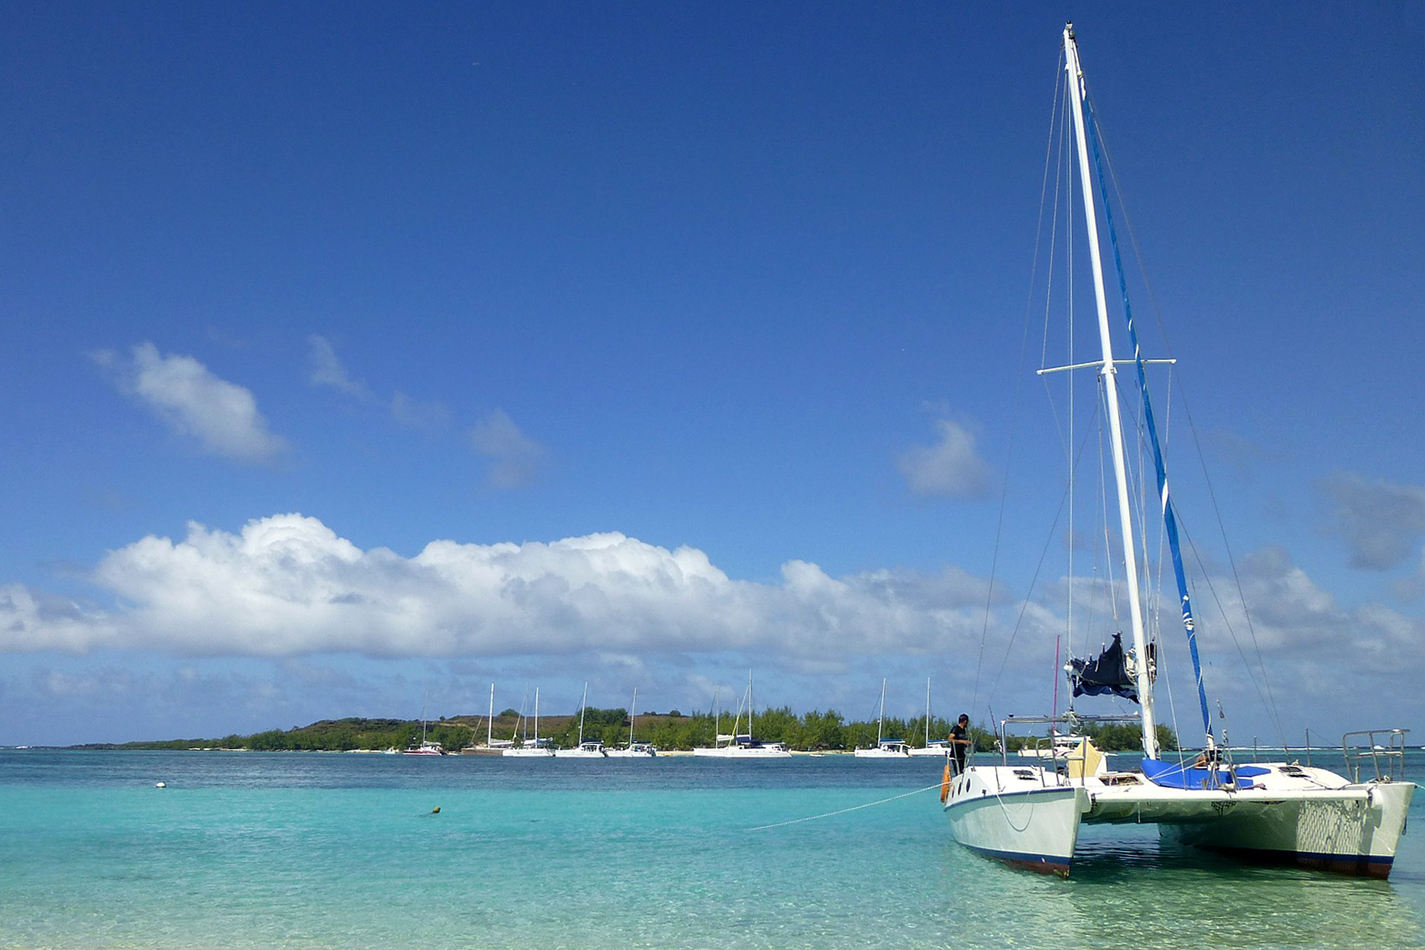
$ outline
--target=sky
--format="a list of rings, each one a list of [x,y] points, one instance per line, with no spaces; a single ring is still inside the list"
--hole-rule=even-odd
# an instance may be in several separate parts
[[[978,721],[1051,710],[1070,567],[1052,540],[1064,456],[1033,372],[1035,252],[1064,21],[1074,19],[1085,70],[1152,289],[1175,365],[1205,478],[1174,490],[1203,584],[1201,629],[1208,688],[1233,741],[1333,741],[1350,728],[1425,727],[1425,439],[1419,407],[1425,247],[1425,14],[1417,4],[968,4],[946,3],[7,3],[0,4],[0,425],[7,451],[0,475],[0,746],[225,736],[348,716],[440,718],[511,707],[573,712],[587,682],[590,705],[688,712],[736,704],[751,670],[758,704],[873,717],[885,679],[887,714],[911,716],[966,710]],[[1188,685],[1169,701],[1185,742],[1201,733]]]

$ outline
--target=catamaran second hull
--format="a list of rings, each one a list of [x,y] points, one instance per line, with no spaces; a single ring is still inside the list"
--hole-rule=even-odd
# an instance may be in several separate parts
[[[1284,800],[1268,794],[1241,793],[1232,811],[1214,819],[1159,824],[1162,836],[1180,843],[1257,862],[1292,865],[1310,869],[1381,878],[1389,877],[1414,790],[1412,783],[1392,783],[1308,793],[1295,800]]]

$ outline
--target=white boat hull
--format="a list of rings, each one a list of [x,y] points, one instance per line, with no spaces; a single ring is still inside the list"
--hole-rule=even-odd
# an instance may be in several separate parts
[[[403,754],[408,755],[441,756],[445,754],[443,748],[437,743],[428,740],[422,742],[420,746],[403,750]]]
[[[620,758],[649,758],[656,757],[657,751],[653,745],[645,742],[637,742],[627,747],[605,750],[606,756]]]
[[[734,746],[711,748],[694,748],[693,755],[700,757],[740,759],[767,759],[790,758],[792,753],[779,746],[769,745],[756,747]]]
[[[1415,786],[1408,782],[1355,787],[1364,793],[1358,797],[1326,793],[1293,801],[1255,800],[1251,792],[1243,792],[1232,810],[1218,818],[1189,822],[1160,823],[1160,834],[1180,843],[1259,862],[1288,864],[1306,868],[1381,878],[1389,876]]]
[[[908,747],[901,743],[884,742],[876,747],[854,749],[854,757],[859,758],[890,759],[907,759],[909,755]]]
[[[983,855],[1040,872],[1067,875],[1077,843],[1081,816],[1088,807],[1088,792],[1080,786],[1056,786],[1025,780],[1014,774],[1018,770],[999,767],[972,767],[955,779],[945,805],[952,835],[961,844]]]

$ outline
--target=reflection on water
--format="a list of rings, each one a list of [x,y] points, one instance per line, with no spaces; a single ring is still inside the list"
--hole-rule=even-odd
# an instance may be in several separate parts
[[[1392,882],[1286,868],[1245,865],[1224,857],[1159,840],[1155,831],[1131,828],[1130,833],[1103,840],[1081,840],[1071,879],[1064,880],[1000,868],[998,872],[967,873],[957,879],[975,910],[965,913],[963,922],[975,935],[974,941],[956,946],[990,947],[999,938],[1021,946],[1179,948],[1188,943],[1237,948],[1425,947],[1425,933],[1418,910],[1400,895],[1425,879],[1421,869],[1398,870]]]

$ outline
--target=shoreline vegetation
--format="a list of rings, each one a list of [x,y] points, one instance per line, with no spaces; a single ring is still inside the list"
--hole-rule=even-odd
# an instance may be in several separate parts
[[[81,750],[305,751],[320,752],[380,752],[412,748],[421,742],[422,724],[419,720],[348,718],[318,722],[285,730],[273,729],[248,735],[72,745],[66,748]],[[758,712],[751,731],[759,740],[783,742],[791,751],[834,753],[877,745],[877,722],[848,722],[835,710],[809,712],[799,717],[786,707]],[[675,753],[713,745],[719,728],[726,733],[733,728],[729,717],[697,712],[685,715],[675,710],[664,714],[639,712],[635,738],[652,743],[660,752]],[[426,738],[452,753],[467,748],[483,746],[487,732],[487,716],[463,715],[426,722]],[[590,707],[584,713],[584,739],[601,739],[608,747],[620,747],[628,741],[629,719],[625,708],[602,709]],[[1141,739],[1134,725],[1108,725],[1080,730],[1105,752],[1141,750]],[[540,732],[557,750],[578,745],[579,715],[540,716]],[[926,719],[885,719],[881,735],[901,737],[912,747],[925,745]],[[522,740],[528,725],[518,711],[509,709],[495,716],[489,731],[497,740]],[[992,752],[998,747],[994,731],[973,725],[969,731],[976,752]],[[929,732],[932,740],[948,738],[951,723],[947,718],[931,717]],[[1177,750],[1176,735],[1159,725],[1159,740],[1165,749]],[[1034,742],[1033,737],[1008,736],[1009,752]]]

